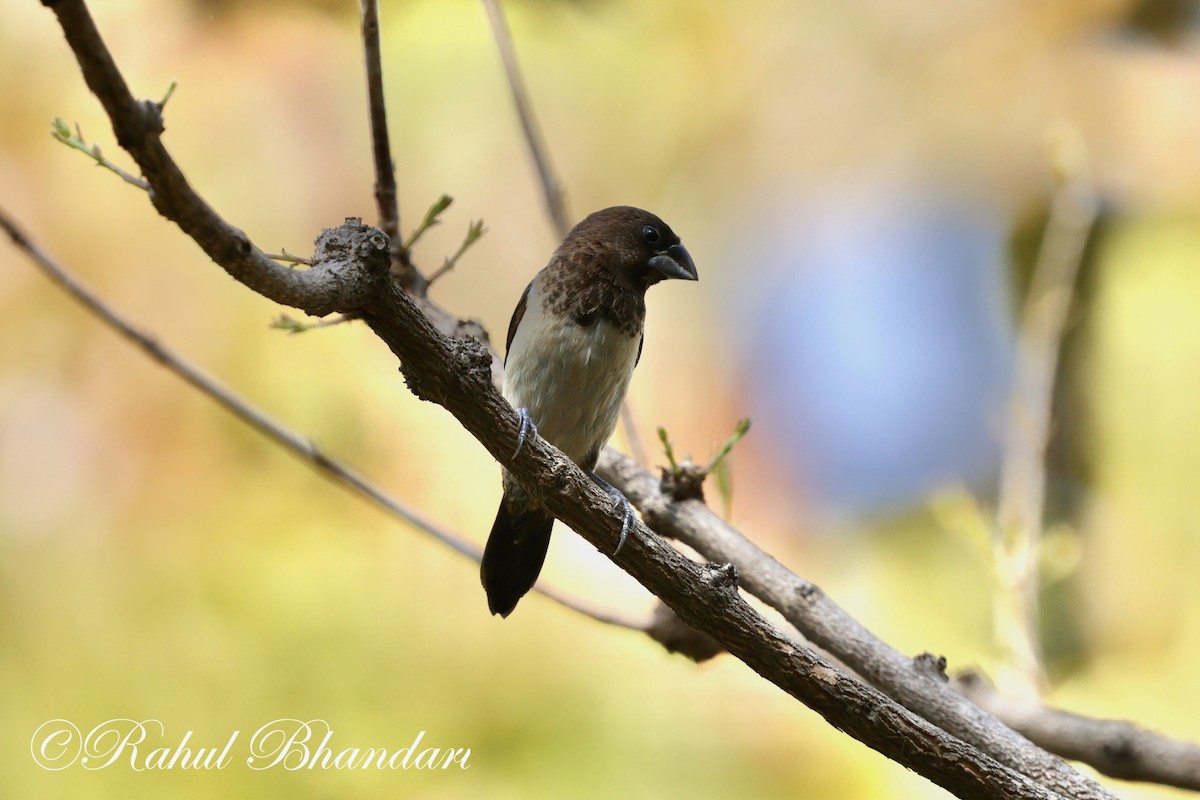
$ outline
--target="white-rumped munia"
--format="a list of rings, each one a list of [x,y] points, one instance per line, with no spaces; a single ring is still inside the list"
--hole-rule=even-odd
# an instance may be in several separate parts
[[[632,207],[614,207],[595,212],[576,225],[526,289],[516,307],[508,329],[503,393],[522,419],[517,451],[534,431],[562,451],[624,504],[626,515],[618,550],[624,541],[634,515],[626,499],[594,473],[600,451],[614,431],[633,370],[642,352],[646,288],[666,278],[698,280],[695,264],[675,233],[657,215]],[[480,573],[491,613],[507,616],[534,584],[545,560],[554,518],[534,503],[505,471],[504,494],[484,552]]]

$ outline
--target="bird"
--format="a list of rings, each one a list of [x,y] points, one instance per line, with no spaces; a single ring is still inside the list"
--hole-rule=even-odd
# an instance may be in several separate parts
[[[516,456],[530,436],[539,435],[562,452],[622,503],[625,517],[616,553],[624,543],[634,514],[625,496],[594,473],[600,451],[614,432],[629,383],[643,347],[646,289],[664,279],[699,280],[694,261],[676,233],[655,214],[631,206],[615,206],[591,213],[571,230],[545,266],[529,283],[514,310],[507,333],[503,395],[517,412],[520,423]],[[531,500],[509,473],[503,470],[503,496],[481,560],[481,578],[491,613],[506,618],[537,580],[547,554],[554,517]]]

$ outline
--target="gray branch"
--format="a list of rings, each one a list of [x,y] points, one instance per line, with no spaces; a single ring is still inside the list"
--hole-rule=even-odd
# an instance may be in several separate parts
[[[981,676],[974,672],[954,677],[954,684],[964,695],[1040,746],[1066,757],[1086,763],[1105,774],[1119,779],[1149,782],[1200,792],[1200,745],[1174,740],[1126,721],[1094,719],[1001,695]]]

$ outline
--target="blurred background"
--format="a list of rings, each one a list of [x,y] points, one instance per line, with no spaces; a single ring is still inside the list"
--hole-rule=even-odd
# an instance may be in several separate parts
[[[745,415],[755,427],[733,452],[732,522],[902,651],[945,654],[952,669],[1004,667],[992,623],[994,569],[980,526],[995,504],[1018,310],[1055,186],[1048,136],[1065,124],[1084,142],[1100,206],[1065,341],[1049,467],[1048,519],[1058,543],[1045,579],[1042,635],[1052,703],[1093,716],[1129,718],[1184,739],[1199,740],[1200,516],[1194,501],[1200,469],[1200,15],[1194,2],[757,2],[542,2],[506,4],[529,89],[574,216],[622,202],[656,210],[680,233],[699,266],[701,283],[654,288],[631,402],[654,463],[665,463],[653,431],[665,425],[678,449],[705,461]],[[532,595],[508,621],[489,618],[474,566],[324,480],[134,350],[55,289],[6,241],[0,252],[0,768],[8,797],[230,796],[355,797],[700,797],[941,798],[947,794],[837,732],[728,656],[698,667],[634,634],[605,627]],[[59,115],[128,167],[50,12],[30,0],[0,10],[0,203],[35,239],[145,330],[441,524],[483,543],[500,494],[497,466],[447,413],[408,394],[391,354],[359,324],[292,335],[267,327],[280,309],[230,280],[132,188],[48,136]],[[355,2],[95,1],[90,6],[135,95],[158,98],[175,79],[164,139],[198,191],[263,249],[306,254],[320,229],[375,212]],[[382,3],[386,82],[405,230],[444,192],[457,200],[414,254],[428,272],[457,248],[470,220],[484,218],[489,232],[432,291],[448,310],[480,319],[500,341],[518,295],[555,246],[483,8],[466,0]],[[33,730],[55,716],[86,728],[115,717],[160,718],[172,736],[216,743],[280,717],[328,720],[338,747],[404,747],[423,729],[427,745],[472,748],[469,771],[164,772],[40,770],[28,755]],[[632,614],[650,608],[649,596],[583,541],[560,529],[544,575],[561,589]],[[1182,797],[1171,790],[1120,785],[1123,797]]]

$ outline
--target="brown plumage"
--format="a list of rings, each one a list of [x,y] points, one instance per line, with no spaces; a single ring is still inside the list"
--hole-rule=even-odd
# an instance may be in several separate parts
[[[614,430],[634,366],[641,356],[646,288],[666,278],[697,280],[696,270],[689,254],[669,227],[652,213],[630,207],[614,207],[593,213],[574,227],[543,270],[530,282],[517,305],[508,330],[504,395],[532,428],[596,478],[593,472],[600,450]],[[554,518],[534,505],[507,472],[504,477],[504,495],[485,550],[480,573],[492,612],[506,617],[537,579],[547,550]],[[633,514],[623,496],[627,511],[626,529]]]

